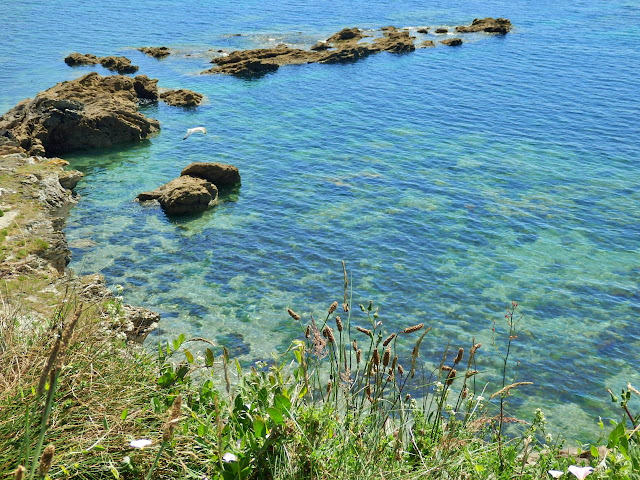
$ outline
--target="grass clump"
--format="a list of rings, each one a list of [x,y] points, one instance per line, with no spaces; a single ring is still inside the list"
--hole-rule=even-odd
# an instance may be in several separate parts
[[[271,364],[263,362],[244,370],[226,351],[206,339],[181,337],[159,346],[156,355],[125,345],[124,339],[105,328],[105,306],[85,306],[69,301],[58,309],[47,324],[26,326],[17,312],[5,312],[0,318],[0,368],[8,374],[0,379],[0,471],[7,478],[118,478],[132,479],[171,478],[234,480],[265,479],[467,479],[540,479],[591,466],[590,478],[638,479],[640,417],[632,414],[631,402],[639,393],[630,385],[612,400],[619,402],[624,416],[614,423],[604,445],[587,446],[572,453],[547,435],[544,414],[538,410],[530,423],[508,417],[509,398],[529,383],[512,381],[507,374],[515,336],[517,303],[508,309],[502,379],[494,386],[482,380],[481,345],[475,342],[438,352],[426,351],[422,344],[430,329],[421,323],[390,331],[379,319],[377,310],[371,301],[352,311],[346,290],[343,304],[331,303],[320,321],[311,316],[308,321],[289,308],[292,324],[301,327],[301,338]]]

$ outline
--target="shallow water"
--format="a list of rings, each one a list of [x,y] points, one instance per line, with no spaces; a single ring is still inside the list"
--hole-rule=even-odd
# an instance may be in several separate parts
[[[0,29],[7,33],[0,42],[0,112],[50,86],[102,67],[69,69],[62,60],[67,53],[124,54],[164,88],[190,88],[206,95],[207,103],[194,111],[159,105],[145,107],[145,114],[161,121],[161,134],[136,147],[64,157],[88,175],[76,188],[82,199],[70,216],[66,232],[73,251],[72,267],[79,273],[102,272],[110,285],[122,284],[126,301],[162,312],[160,330],[148,343],[183,333],[212,338],[249,363],[285,349],[301,332],[286,314],[286,307],[317,316],[342,295],[342,259],[352,275],[354,305],[373,300],[389,330],[420,322],[434,327],[425,341],[424,360],[437,363],[446,344],[468,346],[472,337],[483,342],[481,366],[494,376],[501,359],[491,344],[494,321],[500,335],[505,327],[504,308],[517,299],[522,316],[513,356],[517,380],[536,383],[512,398],[515,413],[530,419],[532,409],[542,405],[551,421],[568,436],[586,438],[595,435],[597,416],[613,415],[605,387],[617,390],[629,381],[639,383],[640,309],[638,235],[640,231],[638,77],[640,58],[640,6],[636,1],[588,2],[430,2],[394,2],[392,11],[385,2],[324,2],[302,3],[211,2],[178,9],[179,2],[122,1],[69,7],[60,1],[20,3],[10,0]],[[290,66],[255,81],[197,74],[210,67],[211,49],[253,48],[282,42],[307,47],[343,27],[457,25],[485,16],[508,16],[517,29],[506,37],[472,36],[462,47],[426,49],[400,56],[383,53],[354,64]],[[225,196],[217,207],[196,217],[169,220],[159,208],[133,203],[136,194],[167,182],[192,161],[220,161],[240,167],[243,186]],[[160,61],[145,56],[131,47],[165,44],[179,53]],[[210,134],[180,140],[187,127],[206,125]]]

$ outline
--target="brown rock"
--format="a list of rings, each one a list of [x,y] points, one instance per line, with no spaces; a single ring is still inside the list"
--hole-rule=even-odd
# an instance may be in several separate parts
[[[75,170],[65,171],[59,174],[59,182],[62,187],[68,190],[73,190],[77,184],[84,176],[82,172]]]
[[[332,47],[332,46],[325,41],[319,41],[311,47],[310,48],[311,51],[325,51]]]
[[[448,29],[444,28],[439,28],[435,30],[436,35],[437,34],[444,34],[448,33]]]
[[[70,66],[90,65],[94,65],[99,63],[99,59],[95,55],[89,54],[72,53],[64,59],[65,63]]]
[[[193,91],[185,89],[181,89],[177,90],[171,90],[163,92],[159,96],[164,102],[171,106],[195,107],[201,104],[203,97],[203,95]]]
[[[153,96],[154,81],[142,76],[134,78],[123,76],[110,76],[104,77],[96,73],[91,73],[72,81],[62,82],[47,90],[39,93],[34,99],[26,99],[0,117],[0,136],[3,142],[16,144],[32,155],[54,156],[59,153],[107,147],[119,144],[136,142],[148,138],[159,130],[159,122],[148,118],[137,111],[138,99]]]
[[[330,37],[325,41],[328,43],[337,43],[347,41],[356,41],[361,39],[365,37],[361,30],[355,27],[350,29],[346,28],[336,33]]]
[[[158,97],[158,90],[157,86],[158,80],[156,79],[151,79],[145,75],[139,75],[134,78],[133,86],[138,99],[157,101]]]
[[[463,41],[462,39],[458,38],[450,38],[448,39],[443,40],[439,43],[449,46],[457,46],[462,45]]]
[[[125,332],[129,341],[133,341],[138,343],[142,343],[148,334],[156,328],[160,318],[159,314],[150,310],[140,307],[136,307],[126,304],[122,306],[123,314],[123,321],[119,326],[119,330]]]
[[[507,19],[503,18],[499,18],[495,19],[491,17],[480,19],[474,19],[471,25],[467,26],[456,26],[456,32],[461,33],[466,33],[481,32],[501,34],[503,35],[507,33],[511,30],[512,26],[511,22]]]
[[[424,34],[428,34],[429,32],[429,28],[419,28],[421,29],[417,29],[417,33]]]
[[[435,47],[435,43],[434,42],[430,40],[423,41],[420,45],[421,48],[428,48]]]
[[[238,184],[241,182],[239,171],[237,167],[231,165],[219,163],[199,162],[193,162],[182,170],[181,175],[186,175],[207,180],[220,188],[231,186]]]
[[[120,74],[134,73],[138,70],[138,66],[132,65],[131,60],[126,57],[122,56],[107,56],[99,59],[99,63],[105,68],[109,70],[114,71]]]
[[[170,55],[170,50],[166,47],[162,46],[160,47],[141,47],[137,49],[139,51],[145,54],[153,57],[159,59],[164,58]]]
[[[213,201],[217,199],[218,192],[216,186],[206,180],[186,175],[183,175],[161,186],[155,191],[142,193],[136,198],[141,201],[156,199],[167,214],[176,215],[201,211],[205,210]]]
[[[374,48],[368,44],[355,44],[350,46],[346,46],[335,51],[327,52],[326,56],[317,63],[328,64],[354,62],[375,53],[378,53],[380,50]]]
[[[410,36],[409,31],[395,30],[385,30],[383,33],[383,37],[374,40],[374,44],[379,50],[386,51],[393,53],[407,53],[416,50],[413,41],[415,37]]]

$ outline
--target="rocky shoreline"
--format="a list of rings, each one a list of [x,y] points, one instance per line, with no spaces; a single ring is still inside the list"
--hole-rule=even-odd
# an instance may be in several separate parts
[[[102,318],[110,320],[109,328],[124,333],[129,340],[142,341],[158,322],[160,315],[143,308],[120,304],[98,274],[77,278],[67,268],[71,255],[63,229],[67,213],[77,201],[73,190],[82,176],[81,172],[63,170],[68,163],[56,156],[74,151],[96,149],[144,141],[160,131],[160,123],[138,112],[139,104],[161,100],[170,105],[194,107],[202,102],[203,96],[190,90],[158,91],[157,80],[141,75],[130,77],[121,75],[103,76],[93,72],[74,80],[62,82],[18,104],[0,117],[0,277],[15,298],[5,300],[0,308],[25,308],[41,321],[50,317],[74,293],[78,301],[94,304]],[[237,51],[213,60],[216,66],[205,73],[223,73],[244,77],[259,76],[285,65],[309,63],[335,63],[352,62],[383,51],[398,54],[412,52],[417,48],[410,32],[390,26],[380,29],[381,35],[370,42],[361,42],[368,35],[358,28],[344,29],[305,51],[281,45],[275,48]],[[185,168],[179,177],[153,191],[139,194],[138,201],[157,200],[169,215],[205,209],[216,200],[219,187],[239,184],[240,177],[236,167],[220,164],[194,163]],[[126,57],[99,57],[89,54],[72,54],[65,59],[68,65],[99,64],[117,71],[138,71]],[[486,18],[473,21],[471,25],[455,27],[458,33],[484,32],[505,35],[511,28],[510,20]],[[167,47],[142,47],[139,51],[161,59],[171,53]],[[454,38],[439,42],[447,45],[459,45],[463,40]],[[423,48],[436,46],[432,40],[426,40],[418,46]],[[117,313],[112,312],[114,303],[118,305]],[[418,32],[424,34],[430,30],[425,28]]]

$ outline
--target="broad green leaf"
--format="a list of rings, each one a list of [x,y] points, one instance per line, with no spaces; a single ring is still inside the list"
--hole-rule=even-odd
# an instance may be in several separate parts
[[[276,407],[286,411],[287,409],[288,411],[291,406],[291,401],[286,396],[281,394],[277,394],[275,397],[274,402]]]
[[[253,425],[254,431],[256,436],[261,438],[265,437],[266,433],[266,425],[264,421],[261,417],[256,417],[253,421]]]
[[[128,409],[125,408],[122,412],[121,415],[121,420],[125,421],[128,415]]]
[[[211,367],[214,365],[214,355],[211,349],[209,348],[208,347],[205,351],[205,362],[206,366]]]
[[[184,352],[186,358],[188,363],[191,364],[195,363],[194,362],[194,357],[192,353],[189,350],[185,349]]]
[[[269,415],[274,422],[278,424],[282,424],[284,423],[284,419],[281,410],[271,407],[267,407],[266,410]]]

